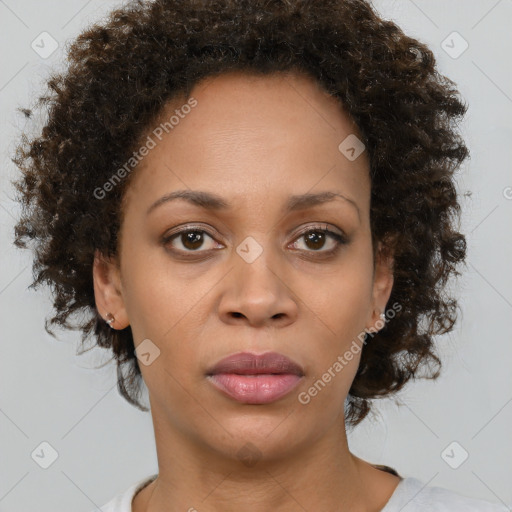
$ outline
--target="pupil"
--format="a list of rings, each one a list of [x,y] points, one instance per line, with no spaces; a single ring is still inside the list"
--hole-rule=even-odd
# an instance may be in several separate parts
[[[310,232],[306,237],[306,243],[309,247],[308,242],[312,242],[314,246],[311,248],[316,249],[320,249],[323,245],[325,239],[325,235],[324,233],[316,232]]]
[[[184,243],[182,238],[183,245],[189,249],[195,249],[199,248],[202,244],[202,242],[203,242],[201,233],[197,231],[191,231],[193,232],[188,232],[184,234],[185,238],[185,242]]]

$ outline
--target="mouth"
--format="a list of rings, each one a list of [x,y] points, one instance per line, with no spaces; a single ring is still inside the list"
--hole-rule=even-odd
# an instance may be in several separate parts
[[[274,402],[290,393],[298,384],[304,376],[303,368],[286,356],[274,352],[270,352],[260,355],[244,352],[229,356],[223,359],[207,371],[206,376],[208,381],[219,391],[226,396],[238,402],[248,404],[265,404]]]

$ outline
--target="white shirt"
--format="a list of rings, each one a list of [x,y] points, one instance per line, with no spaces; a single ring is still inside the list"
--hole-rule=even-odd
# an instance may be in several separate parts
[[[467,497],[441,487],[426,487],[422,481],[412,477],[403,477],[381,512],[510,512],[506,506]],[[154,474],[137,482],[121,493],[117,495],[100,508],[101,512],[132,512],[131,504],[136,493],[155,479],[158,474]],[[94,512],[99,512],[97,508]]]

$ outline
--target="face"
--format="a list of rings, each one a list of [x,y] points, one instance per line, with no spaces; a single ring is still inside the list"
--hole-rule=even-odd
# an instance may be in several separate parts
[[[186,100],[169,103],[161,119],[168,120],[178,110],[172,129],[148,131],[155,144],[134,171],[123,205],[119,262],[95,260],[94,279],[97,308],[104,318],[108,311],[116,317],[112,328],[121,329],[130,324],[136,348],[145,354],[147,364],[139,364],[149,394],[154,422],[170,434],[222,454],[234,454],[249,441],[269,457],[295,452],[343,425],[343,405],[359,364],[360,333],[378,323],[379,313],[384,310],[392,288],[391,262],[379,257],[374,264],[369,212],[370,204],[369,162],[365,151],[354,160],[338,148],[348,136],[362,136],[339,104],[308,77],[292,74],[260,77],[231,73],[202,81],[190,94],[197,102],[193,108],[182,108]],[[287,356],[304,370],[289,393],[268,403],[243,403],[220,391],[207,375],[210,367],[227,356],[241,352],[265,353],[272,351]],[[188,198],[161,199],[179,191],[204,193]],[[323,378],[326,385],[309,392],[314,383]],[[351,360],[342,356],[351,350]]]

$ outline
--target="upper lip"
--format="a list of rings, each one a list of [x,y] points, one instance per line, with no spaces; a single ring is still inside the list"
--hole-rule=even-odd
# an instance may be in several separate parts
[[[256,354],[248,352],[239,352],[231,355],[219,361],[207,371],[207,375],[212,375],[222,373],[228,373],[245,375],[260,374],[295,374],[300,376],[304,375],[303,368],[286,356],[282,354],[274,352],[269,352],[262,354]]]

